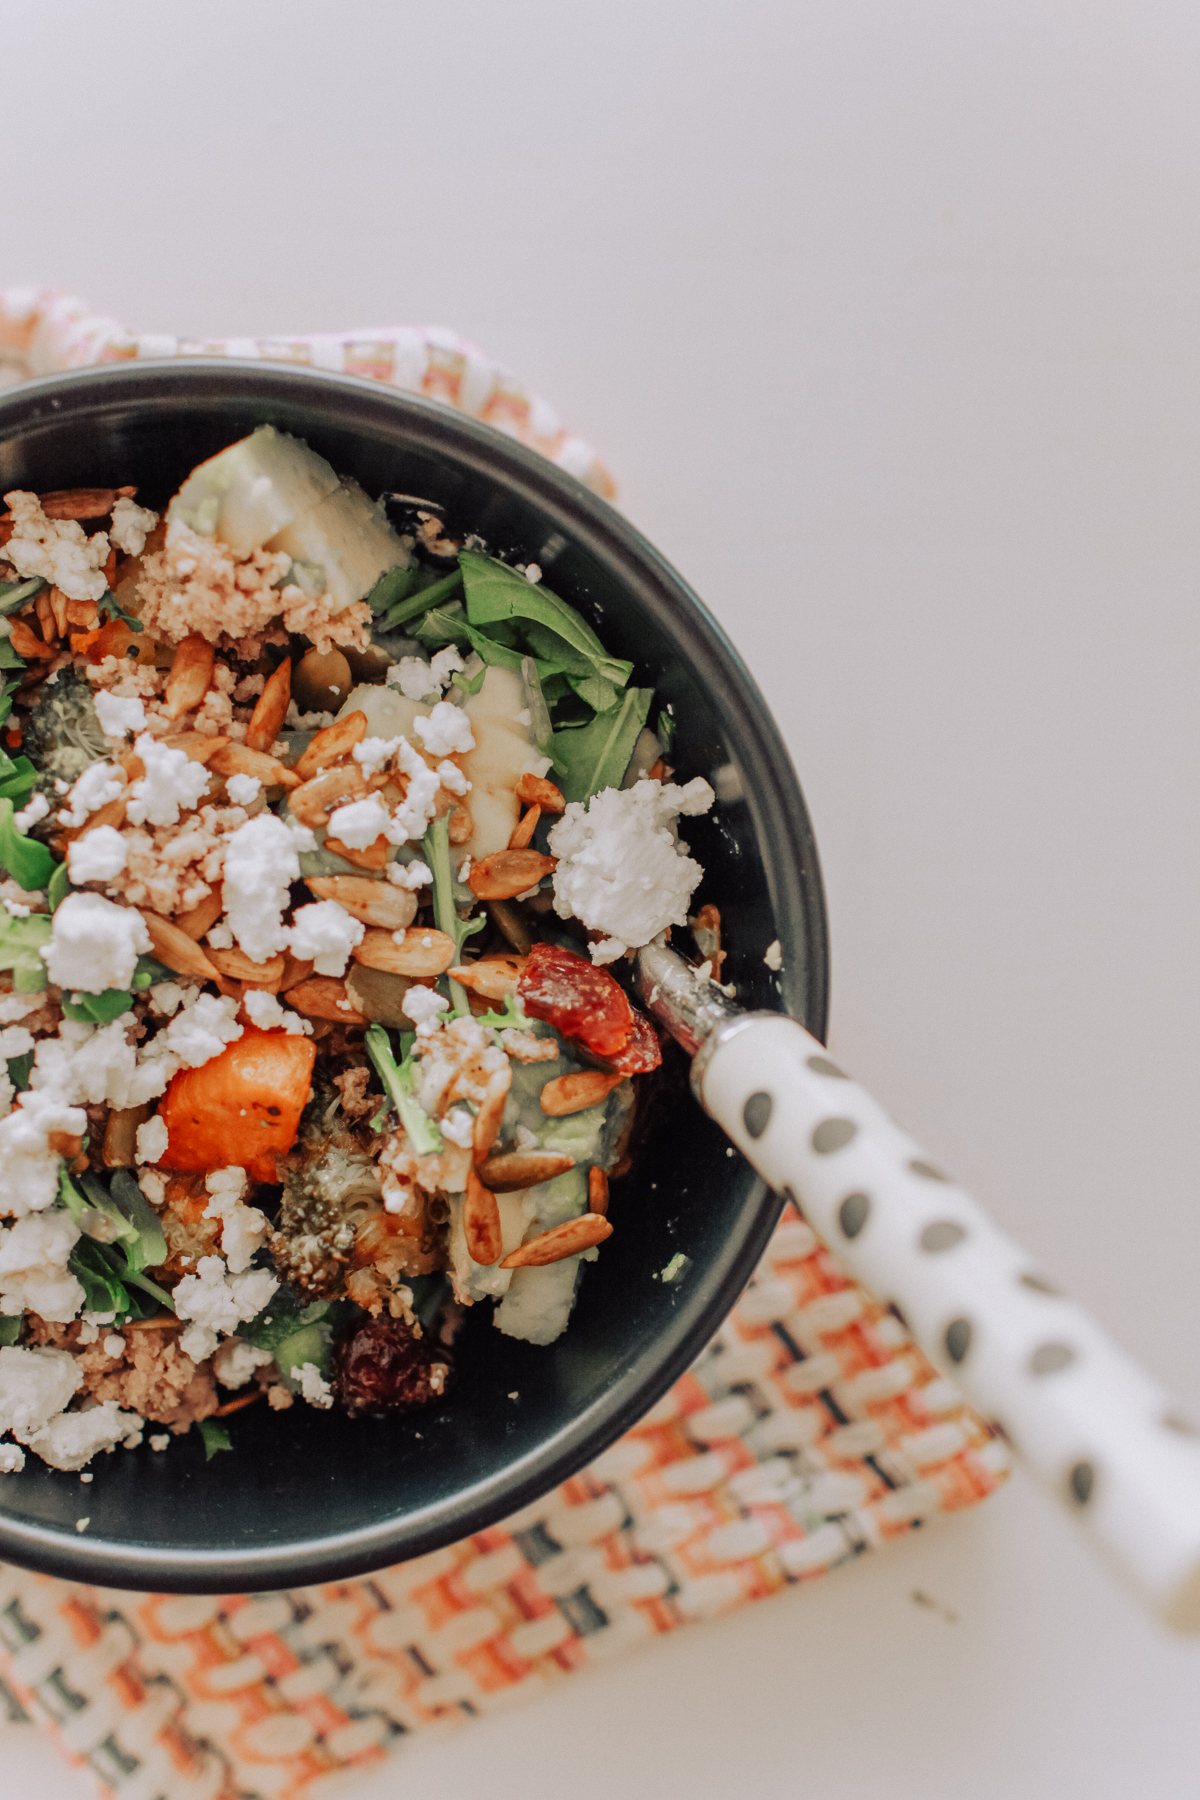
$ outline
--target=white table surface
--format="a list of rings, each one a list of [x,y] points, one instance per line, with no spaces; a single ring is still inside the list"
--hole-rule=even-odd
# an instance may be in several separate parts
[[[737,640],[788,738],[816,821],[833,917],[834,1043],[843,1059],[1153,1370],[1200,1403],[1200,956],[1198,952],[1200,735],[1200,255],[1200,16],[1182,2],[889,0],[606,0],[443,1],[439,6],[45,1],[0,6],[4,51],[0,281],[58,284],[138,328],[220,334],[449,322],[533,381],[612,462],[630,514],[692,580]],[[374,1800],[426,1781],[446,1797],[657,1796],[1034,1796],[1193,1798],[1198,1646],[1166,1638],[1110,1585],[1056,1514],[1018,1478],[992,1503],[850,1570],[562,1687],[538,1706],[417,1747],[351,1796]],[[0,1734],[0,1791],[64,1800],[85,1788],[29,1733]]]

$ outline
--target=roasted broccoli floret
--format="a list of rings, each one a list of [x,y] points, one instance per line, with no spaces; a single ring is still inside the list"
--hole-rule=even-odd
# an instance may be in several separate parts
[[[52,810],[30,833],[45,840],[56,833],[56,779],[72,785],[92,763],[106,760],[109,749],[96,712],[92,690],[85,676],[71,666],[64,666],[53,680],[40,684],[37,703],[24,723],[22,749],[38,770],[36,791],[45,793],[52,803]]]

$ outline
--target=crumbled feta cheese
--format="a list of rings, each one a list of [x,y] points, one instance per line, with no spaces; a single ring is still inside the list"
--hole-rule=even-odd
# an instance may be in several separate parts
[[[113,903],[97,894],[85,892],[69,894],[54,912],[50,941],[40,952],[51,980],[61,988],[96,993],[112,988],[127,989],[133,978],[139,953],[147,953],[153,948],[144,921],[136,910]]]
[[[82,886],[91,881],[110,882],[125,869],[127,862],[127,844],[120,832],[114,826],[105,825],[96,827],[69,843],[67,849],[68,874],[74,886]]]
[[[0,1165],[6,1177],[0,1199],[0,1211],[17,1217],[52,1206],[58,1194],[61,1158],[57,1150],[51,1149],[48,1139],[51,1132],[80,1137],[87,1131],[87,1114],[80,1108],[66,1104],[56,1092],[37,1092],[32,1088],[21,1095],[19,1104],[0,1122]]]
[[[383,768],[395,754],[400,742],[400,738],[384,739],[377,737],[369,737],[353,747],[352,753],[353,759],[361,765],[364,776],[373,775]]]
[[[243,999],[243,1006],[252,1024],[261,1030],[283,1029],[291,1035],[313,1035],[312,1021],[294,1012],[284,1008],[274,996],[263,990],[247,989]]]
[[[68,1267],[68,1259],[81,1233],[67,1212],[55,1209],[25,1215],[9,1230],[0,1232],[0,1314],[11,1316],[30,1310],[49,1322],[65,1323],[76,1318],[86,1298],[84,1289]]]
[[[419,717],[414,721],[414,729],[428,753],[440,758],[473,750],[475,743],[470,720],[464,711],[450,702],[438,701],[427,718]]]
[[[164,981],[152,985],[149,991],[151,1013],[169,1018],[183,1002],[186,990],[176,982]]]
[[[205,942],[213,949],[228,949],[233,947],[234,941],[233,934],[228,925],[223,922],[218,922],[208,931]]]
[[[436,770],[432,770],[407,739],[402,738],[396,755],[400,770],[408,777],[408,787],[404,798],[395,808],[388,836],[397,844],[422,838],[435,812],[440,781]],[[459,712],[456,708],[447,705],[446,711]],[[439,749],[435,753],[443,756],[447,751]]]
[[[266,1305],[279,1286],[278,1280],[266,1270],[253,1270],[242,1273],[229,1273],[219,1256],[206,1256],[199,1260],[196,1274],[184,1276],[172,1291],[177,1313],[181,1319],[194,1321],[181,1336],[180,1343],[185,1353],[197,1361],[204,1361],[217,1347],[219,1336],[235,1333],[238,1324],[254,1318]]]
[[[5,1443],[0,1443],[0,1474],[18,1473],[24,1468],[25,1460],[24,1451],[15,1444]]]
[[[782,966],[782,950],[780,941],[776,939],[768,947],[764,955],[763,960],[768,969],[778,973]]]
[[[124,771],[108,763],[92,763],[69,789],[67,806],[59,811],[58,821],[68,829],[77,829],[85,823],[89,815],[117,798],[125,791],[126,779]]]
[[[3,497],[14,516],[13,532],[4,549],[5,558],[24,578],[39,576],[55,586],[69,599],[98,601],[108,589],[103,571],[109,555],[109,539],[103,531],[87,538],[78,520],[48,520],[35,494],[15,489]]]
[[[226,789],[230,798],[235,804],[248,807],[258,798],[262,787],[261,780],[257,777],[242,773],[236,773],[226,779]]]
[[[241,1338],[231,1337],[222,1344],[214,1359],[213,1368],[218,1381],[228,1388],[235,1389],[243,1386],[251,1379],[256,1368],[273,1362],[272,1354]]]
[[[145,547],[146,536],[158,525],[158,515],[149,509],[140,507],[130,498],[123,496],[117,500],[113,509],[109,533],[110,541],[129,556],[140,556]]]
[[[332,1389],[322,1376],[317,1366],[310,1361],[298,1367],[293,1366],[290,1371],[291,1378],[300,1383],[302,1396],[309,1404],[321,1409],[330,1409],[333,1404]]]
[[[139,697],[121,698],[104,690],[98,690],[94,695],[94,705],[102,730],[107,737],[118,739],[128,734],[146,731],[146,720],[144,703]]]
[[[31,1032],[24,1027],[13,1025],[0,1030],[0,1063],[26,1054],[34,1048],[35,1041]]]
[[[168,1432],[150,1435],[148,1441],[150,1449],[157,1453],[165,1451],[169,1447],[170,1439]]]
[[[15,993],[7,994],[0,994],[0,1026],[6,1026],[39,1011],[45,1003],[44,995],[41,991],[30,994]]]
[[[135,1022],[129,1013],[105,1027],[96,1028],[76,1021],[62,1020],[57,1037],[41,1039],[36,1046],[34,1067],[30,1074],[31,1087],[76,1106],[105,1104],[122,1109],[140,1105],[164,1091],[167,1075],[149,1061],[156,1044],[147,1048],[146,1058],[139,1064],[136,1050],[127,1037],[128,1028]]]
[[[448,760],[443,760],[438,764],[437,773],[441,785],[449,791],[461,797],[470,792],[472,784],[458,766]]]
[[[161,1207],[165,1200],[167,1180],[159,1171],[148,1168],[142,1168],[138,1175],[138,1185],[145,1196],[155,1207]],[[185,1257],[184,1261],[190,1260]]]
[[[126,1346],[125,1338],[119,1333],[114,1332],[104,1338],[102,1348],[109,1358],[114,1360],[124,1355]]]
[[[417,984],[410,987],[401,998],[400,1009],[404,1015],[414,1021],[419,1035],[424,1035],[436,1030],[439,1023],[439,1015],[448,1009],[449,1001],[433,989]]]
[[[147,1048],[146,1057],[173,1063],[171,1074],[179,1066],[197,1068],[217,1055],[229,1044],[242,1036],[243,1028],[237,1021],[238,1001],[232,997],[210,995],[192,989],[183,1008]]]
[[[384,804],[377,794],[371,794],[367,798],[344,805],[333,811],[329,819],[328,834],[352,849],[363,850],[376,842],[381,835],[389,834],[392,822]]]
[[[232,1167],[208,1173],[205,1185],[210,1197],[203,1216],[222,1220],[221,1248],[231,1275],[239,1275],[248,1268],[252,1258],[269,1228],[269,1221],[259,1209],[243,1204],[242,1197],[247,1187],[247,1176],[241,1168]]]
[[[300,713],[296,703],[293,699],[289,704],[284,722],[286,727],[293,730],[314,731],[328,727],[334,723],[334,713],[327,711],[316,711],[308,713]]]
[[[417,858],[406,865],[398,862],[390,862],[387,869],[387,879],[391,884],[412,890],[432,884],[433,876],[426,864]]]
[[[20,834],[25,835],[32,826],[46,816],[50,810],[50,804],[46,794],[38,792],[33,794],[25,807],[13,815],[13,823]]]
[[[335,900],[325,900],[300,907],[296,912],[290,934],[290,949],[299,961],[313,960],[315,974],[334,977],[342,975],[354,947],[362,941],[366,929],[362,921],[352,918]]]
[[[386,679],[387,683],[398,687],[406,698],[419,703],[441,690],[430,664],[417,656],[402,657],[388,668]]]
[[[461,1148],[471,1148],[473,1140],[473,1117],[465,1109],[456,1107],[447,1113],[440,1122],[440,1128],[445,1139]]]
[[[435,653],[431,660],[430,667],[434,682],[439,692],[444,691],[454,673],[463,672],[466,667],[457,648],[451,644]]]
[[[11,1111],[13,1101],[16,1091],[15,1087],[7,1072],[3,1070],[0,1074],[0,1119],[7,1117]]]
[[[150,1164],[157,1163],[168,1147],[169,1137],[168,1129],[164,1120],[158,1113],[137,1128],[136,1137],[136,1159],[139,1164]]]
[[[145,767],[145,776],[133,783],[127,816],[131,824],[175,825],[181,812],[194,808],[205,791],[209,779],[207,769],[202,763],[193,761],[181,750],[175,749],[145,733],[136,740],[135,748]]]
[[[68,1471],[78,1471],[102,1450],[107,1451],[141,1431],[144,1421],[137,1413],[120,1411],[118,1402],[110,1400],[98,1406],[77,1412],[60,1412],[39,1430],[27,1434],[14,1432],[26,1446],[52,1467]],[[77,1529],[85,1529],[88,1520],[77,1521]]]
[[[603,933],[606,941],[591,948],[595,961],[611,961],[628,947],[643,947],[669,925],[685,923],[688,902],[704,871],[677,841],[673,823],[678,814],[695,815],[709,810],[715,796],[707,781],[697,778],[683,787],[643,780],[626,790],[606,788],[585,804],[571,802],[548,835],[549,852],[559,859],[553,880],[556,913],[563,918],[576,917],[589,929]]]
[[[11,1432],[26,1442],[29,1433],[39,1430],[55,1415],[62,1412],[83,1382],[83,1372],[77,1360],[67,1352],[54,1348],[0,1347],[0,1432]]]
[[[288,932],[282,916],[288,904],[290,884],[299,878],[300,870],[295,834],[273,814],[265,812],[243,823],[226,842],[223,891],[228,923],[241,949],[255,962],[262,962],[288,947]]]

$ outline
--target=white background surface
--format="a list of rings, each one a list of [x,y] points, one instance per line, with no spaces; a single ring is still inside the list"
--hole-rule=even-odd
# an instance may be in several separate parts
[[[55,283],[140,329],[230,334],[417,322],[452,323],[536,384],[613,465],[629,512],[698,587],[744,652],[788,738],[816,821],[834,926],[834,1041],[843,1059],[1154,1371],[1200,1403],[1200,958],[1198,954],[1200,734],[1200,16],[1191,4],[808,0],[364,4],[0,3],[5,81],[0,126],[0,281]],[[1018,1480],[987,1506],[853,1569],[563,1687],[539,1706],[421,1746],[356,1790],[354,1800],[435,1786],[444,1800],[624,1796],[1035,1796],[1195,1796],[1197,1646],[1166,1639],[1109,1586],[1054,1512]],[[0,1736],[0,1791],[64,1800],[85,1790],[40,1743]],[[956,1620],[912,1602],[914,1588],[936,1598]]]

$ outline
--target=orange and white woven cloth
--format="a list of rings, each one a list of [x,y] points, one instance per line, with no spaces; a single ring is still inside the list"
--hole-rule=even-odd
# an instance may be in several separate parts
[[[176,1597],[92,1589],[0,1566],[0,1698],[14,1720],[34,1719],[117,1800],[316,1800],[420,1731],[521,1701],[577,1670],[617,1656],[694,1620],[718,1616],[871,1552],[931,1517],[970,1506],[1000,1485],[1009,1464],[1004,1446],[925,1359],[897,1318],[851,1281],[789,1206],[746,1293],[696,1364],[643,1421],[579,1475],[495,1528],[367,1579],[263,1595]],[[277,358],[370,375],[444,399],[511,432],[611,496],[612,484],[591,450],[515,379],[448,331],[411,329],[286,340],[197,341],[134,336],[60,296],[0,291],[0,349],[19,376],[106,360],[203,353]]]

